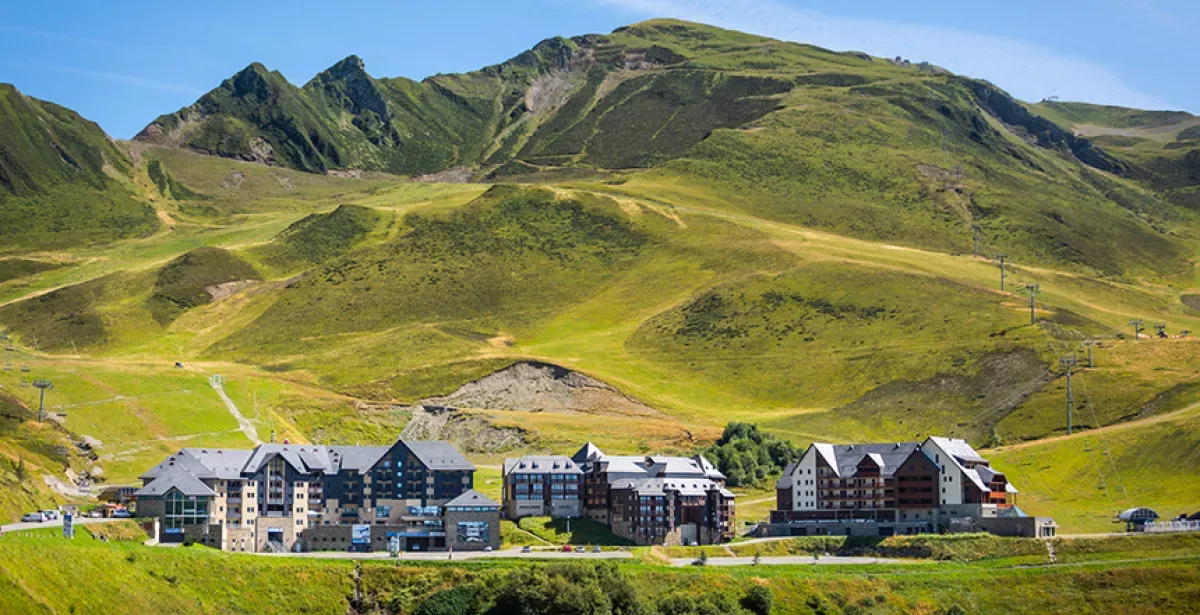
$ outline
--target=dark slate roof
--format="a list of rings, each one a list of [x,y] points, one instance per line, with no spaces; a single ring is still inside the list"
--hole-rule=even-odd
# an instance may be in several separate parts
[[[366,473],[392,448],[388,446],[334,446],[329,448],[330,460],[336,458],[335,467],[336,471],[356,471],[361,474]]]
[[[504,460],[503,467],[503,474],[507,475],[512,472],[519,472],[523,474],[581,474],[582,470],[576,462],[570,458],[563,456],[527,456],[519,458],[509,458]]]
[[[471,489],[454,498],[443,505],[444,507],[459,506],[470,506],[499,508],[499,504],[490,498],[475,490]]]
[[[135,492],[135,497],[146,496],[163,496],[172,489],[176,489],[183,494],[189,496],[216,496],[215,492],[194,475],[182,466],[176,465],[170,465],[161,471],[158,476],[142,488]]]
[[[589,441],[580,448],[571,458],[574,462],[582,464],[597,459],[604,456],[603,452],[591,442]]]
[[[431,470],[474,470],[475,466],[468,461],[459,451],[447,442],[443,441],[417,441],[409,442],[404,443],[414,455]]]
[[[840,476],[852,476],[856,473],[858,465],[865,457],[869,456],[877,463],[881,463],[881,474],[885,476],[891,476],[915,450],[919,450],[921,444],[913,442],[904,442],[900,443],[835,445],[831,447],[838,466],[837,471]]]

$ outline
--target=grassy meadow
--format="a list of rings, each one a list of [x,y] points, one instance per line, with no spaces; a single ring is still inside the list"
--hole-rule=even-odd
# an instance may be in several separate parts
[[[264,440],[271,434],[301,442],[391,442],[410,419],[402,405],[442,394],[522,359],[551,362],[596,377],[657,410],[648,416],[476,410],[473,414],[496,428],[522,430],[523,451],[569,453],[589,438],[609,452],[651,451],[689,454],[711,443],[730,420],[752,421],[795,442],[911,439],[935,433],[967,438],[977,445],[1021,445],[1065,433],[1062,355],[1082,354],[1082,340],[1097,338],[1096,367],[1076,373],[1076,427],[1095,431],[1095,445],[1116,448],[1119,432],[1130,452],[1117,466],[1134,502],[1182,510],[1198,495],[1187,473],[1155,473],[1171,465],[1164,456],[1137,456],[1189,436],[1179,411],[1197,402],[1194,340],[1129,339],[1129,319],[1164,323],[1170,333],[1200,328],[1200,313],[1180,301],[1199,284],[1166,270],[1135,278],[1133,263],[1117,275],[1017,254],[1001,293],[997,263],[968,253],[970,235],[956,221],[921,231],[946,242],[868,232],[772,209],[751,190],[669,165],[606,183],[575,179],[547,186],[422,183],[375,175],[360,180],[315,175],[139,145],[140,159],[158,161],[157,182],[137,171],[170,223],[149,237],[24,255],[53,267],[14,264],[12,277],[0,283],[0,322],[13,340],[0,384],[25,406],[34,404],[30,378],[53,379],[49,402],[73,436],[100,440],[96,463],[112,482],[127,482],[178,446],[246,446],[247,440],[206,380],[213,373],[227,376],[226,390]],[[1084,456],[1085,442],[1046,441],[1045,455],[1071,469],[1053,483],[1037,472],[1043,449],[997,450],[997,462],[1022,490],[1022,505],[1029,513],[1062,515],[1063,531],[1103,531],[1113,505],[1089,487],[1101,477]],[[774,498],[766,489],[746,491],[743,521],[764,517]],[[1035,283],[1038,326],[1030,326],[1026,285]],[[472,455],[486,469],[517,450]],[[498,492],[497,476],[483,469],[487,489]],[[214,299],[208,289],[229,283],[229,291]],[[5,508],[13,515],[26,501]]]

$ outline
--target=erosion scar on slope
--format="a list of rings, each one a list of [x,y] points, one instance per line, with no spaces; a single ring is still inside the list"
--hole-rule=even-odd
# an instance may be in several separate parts
[[[218,376],[214,376],[209,379],[210,384],[220,397],[227,407],[237,422],[240,429],[252,443],[256,446],[262,443],[255,428],[240,412],[231,398],[227,395],[223,389],[223,379]]]

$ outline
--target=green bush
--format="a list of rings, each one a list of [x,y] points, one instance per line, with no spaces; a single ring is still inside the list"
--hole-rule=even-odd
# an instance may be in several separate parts
[[[754,424],[734,422],[727,425],[720,439],[705,453],[726,477],[730,486],[750,486],[759,485],[772,476],[777,476],[787,464],[798,459],[801,454],[800,449],[790,442],[779,438],[772,434],[762,431]]]

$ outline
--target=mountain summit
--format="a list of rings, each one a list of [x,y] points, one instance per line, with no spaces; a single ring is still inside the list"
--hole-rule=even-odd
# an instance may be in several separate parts
[[[508,61],[465,74],[439,75],[422,80],[371,77],[358,56],[349,56],[298,88],[256,63],[185,109],[158,118],[136,138],[143,141],[314,172],[356,169],[417,176],[463,167],[477,178],[531,180],[592,173],[603,176],[647,169],[660,176],[701,182],[755,214],[873,240],[887,240],[947,250],[965,249],[975,227],[1005,242],[1012,253],[1036,262],[1075,264],[1114,274],[1143,270],[1180,272],[1189,252],[1169,229],[1194,196],[1174,184],[1161,195],[1135,187],[1122,178],[1133,178],[1152,189],[1155,160],[1114,154],[987,82],[955,75],[929,64],[876,58],[857,52],[838,52],[674,20],[653,20],[618,29],[610,34],[548,39]],[[1103,244],[1130,246],[1119,259]]]

